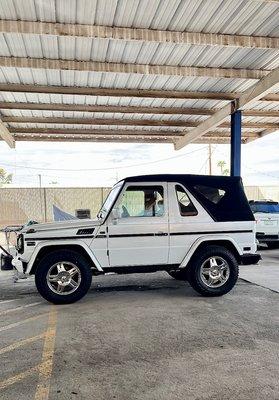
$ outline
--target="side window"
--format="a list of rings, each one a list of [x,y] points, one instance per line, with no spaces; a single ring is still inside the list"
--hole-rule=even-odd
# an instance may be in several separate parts
[[[191,201],[188,196],[183,187],[179,185],[176,185],[175,187],[177,198],[181,216],[196,216],[198,213],[196,209]]]
[[[201,185],[197,185],[193,187],[196,190],[201,194],[208,200],[215,204],[218,204],[225,194],[225,191],[222,189],[212,187]]]
[[[120,204],[120,208],[121,218],[134,217],[158,217],[164,215],[164,192],[162,186],[128,186],[123,196]]]

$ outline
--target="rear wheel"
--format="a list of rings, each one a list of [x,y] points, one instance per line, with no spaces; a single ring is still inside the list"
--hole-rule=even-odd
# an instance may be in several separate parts
[[[92,279],[92,272],[87,260],[80,253],[70,250],[61,250],[52,252],[47,255],[39,262],[35,275],[35,281],[37,289],[44,298],[50,302],[57,304],[64,304],[76,302],[84,296],[90,288]]]
[[[167,272],[171,277],[177,280],[186,281],[187,281],[187,271],[183,269],[184,270],[180,270],[178,269],[179,270],[175,270],[167,271]]]
[[[193,257],[187,270],[187,274],[189,282],[193,288],[195,290],[203,296],[220,296],[229,292],[234,286],[238,278],[238,264],[234,255],[232,252],[225,248],[220,246],[209,246],[198,251]]]

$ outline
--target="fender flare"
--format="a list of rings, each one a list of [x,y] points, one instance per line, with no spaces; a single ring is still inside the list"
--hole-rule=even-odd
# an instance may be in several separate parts
[[[179,266],[179,268],[186,268],[191,258],[197,249],[202,243],[210,241],[217,241],[219,240],[224,242],[225,241],[230,242],[234,247],[240,256],[244,254],[242,250],[234,239],[229,236],[224,235],[220,236],[216,235],[210,235],[206,236],[203,236],[198,238],[192,245]]]
[[[69,245],[73,245],[82,247],[86,252],[90,258],[92,260],[98,271],[103,272],[103,270],[99,262],[92,251],[91,251],[90,247],[80,240],[75,240],[74,242],[69,240],[62,240],[64,241],[59,241],[59,243],[55,243],[52,241],[47,241],[39,243],[36,247],[27,265],[26,272],[26,274],[30,274],[30,273],[38,255],[41,249],[45,248],[46,247],[53,247],[54,250],[56,246],[66,245],[65,246]]]

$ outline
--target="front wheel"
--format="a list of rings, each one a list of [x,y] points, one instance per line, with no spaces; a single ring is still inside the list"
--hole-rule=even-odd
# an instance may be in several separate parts
[[[199,293],[204,296],[220,296],[226,294],[233,288],[237,281],[238,277],[238,264],[234,255],[232,252],[225,248],[220,246],[209,246],[200,250],[195,254],[190,262],[187,275],[190,285]]]
[[[39,262],[35,275],[35,281],[38,292],[47,300],[55,304],[66,304],[75,302],[81,299],[88,291],[91,285],[92,279],[92,273],[88,262],[80,253],[70,250],[59,250],[51,252],[47,255]]]

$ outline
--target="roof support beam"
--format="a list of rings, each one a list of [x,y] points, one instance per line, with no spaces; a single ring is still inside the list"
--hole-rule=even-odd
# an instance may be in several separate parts
[[[169,120],[135,119],[109,118],[74,118],[52,117],[34,117],[2,116],[2,122],[13,123],[44,124],[56,124],[87,125],[91,125],[134,126],[149,126],[182,127],[186,127],[190,128],[199,126],[199,122],[191,121],[177,121]],[[279,124],[269,123],[258,123],[248,122],[242,124],[243,128],[262,129],[279,129]],[[230,123],[226,122],[221,124],[220,123],[220,128],[230,128]]]
[[[73,37],[78,37],[119,40],[132,41],[181,44],[194,45],[219,46],[248,48],[277,49],[279,46],[279,38],[221,34],[171,31],[134,28],[132,28],[74,24],[68,23],[39,22],[10,20],[0,20],[0,31],[7,33],[34,34],[41,35],[49,35]]]
[[[279,67],[271,72],[265,77],[255,84],[249,89],[241,95],[234,105],[233,103],[227,105],[218,111],[213,115],[203,122],[189,133],[185,134],[185,136],[177,141],[175,145],[175,149],[178,150],[221,124],[228,116],[237,110],[249,105],[263,96],[269,91],[273,88],[277,86],[279,82]]]
[[[140,64],[111,63],[92,61],[85,61],[54,59],[29,58],[11,57],[1,56],[0,59],[0,66],[5,67],[43,69],[66,70],[99,72],[136,74],[149,75],[183,76],[201,77],[224,78],[256,79],[260,79],[267,75],[270,70],[223,68],[205,67],[183,66],[156,65]]]
[[[99,135],[107,137],[108,136],[127,136],[131,137],[136,136],[152,136],[169,137],[177,139],[180,137],[183,137],[183,132],[179,131],[160,130],[129,129],[125,130],[111,129],[99,129],[95,128],[89,129],[76,129],[54,128],[11,128],[11,132],[16,136],[21,135],[42,135],[47,136],[55,135],[78,136]],[[230,138],[230,132],[218,131],[220,132],[208,132],[203,138]],[[254,139],[259,137],[258,133],[254,132],[244,132],[243,135],[244,138],[254,138]]]
[[[14,102],[0,102],[0,109],[5,110],[5,109],[16,110],[40,110],[55,111],[76,112],[107,113],[150,114],[173,115],[212,115],[219,110],[214,109],[198,108],[172,107],[153,107],[131,106],[111,106],[80,104],[47,103],[36,103]],[[255,109],[253,110],[246,110],[242,112],[243,116],[266,117],[274,117],[279,118],[279,110],[259,110]]]
[[[25,93],[62,94],[90,96],[119,97],[153,98],[176,99],[198,99],[221,100],[225,100],[230,101],[238,98],[242,93],[207,92],[196,92],[168,90],[169,91],[163,90],[126,89],[82,87],[70,86],[71,87],[63,86],[48,86],[36,85],[14,84],[10,84],[0,83],[0,92]],[[279,94],[275,93],[272,93],[260,99],[263,101],[279,101]]]
[[[138,143],[173,143],[173,139],[159,137],[155,138],[151,137],[137,137],[117,136],[111,137],[95,136],[88,137],[74,136],[54,136],[48,137],[40,135],[36,135],[29,136],[25,135],[23,136],[15,136],[16,141],[20,141],[49,142],[114,142],[129,143],[133,142]],[[194,142],[197,144],[209,144],[207,143],[216,144],[226,144],[230,143],[230,138],[213,138],[201,137]],[[243,144],[247,143],[248,139],[242,139]]]
[[[15,148],[15,141],[13,137],[8,129],[2,121],[0,117],[0,137],[8,144],[10,148]]]

